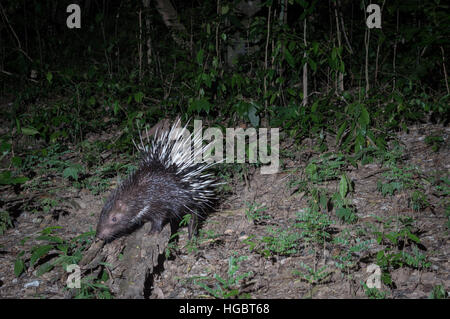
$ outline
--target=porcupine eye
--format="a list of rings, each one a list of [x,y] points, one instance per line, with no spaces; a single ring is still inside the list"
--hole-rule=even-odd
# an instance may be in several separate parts
[[[116,216],[115,218],[114,216],[112,219],[112,223],[113,221],[115,223],[117,220]]]

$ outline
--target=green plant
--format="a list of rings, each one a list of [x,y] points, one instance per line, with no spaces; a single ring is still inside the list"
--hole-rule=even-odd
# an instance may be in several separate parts
[[[306,208],[305,210],[297,213],[296,216],[296,221],[294,227],[301,231],[300,236],[301,240],[305,242],[312,242],[321,243],[332,238],[328,230],[333,222],[332,222],[327,214],[318,211],[310,208]]]
[[[413,210],[415,211],[419,211],[423,210],[430,205],[425,194],[423,192],[416,190],[412,193],[410,200],[410,204]]]
[[[256,236],[254,235],[250,235],[249,237],[244,240],[243,239],[243,244],[244,243],[249,246],[249,251],[251,252],[255,250],[255,248],[259,246],[260,244],[260,240],[256,239],[255,240]]]
[[[420,238],[413,232],[413,218],[406,216],[400,216],[397,218],[391,218],[385,221],[383,226],[384,232],[376,231],[372,232],[376,237],[377,244],[385,246],[376,253],[376,264],[382,269],[381,280],[387,285],[392,285],[392,281],[390,275],[390,270],[405,266],[417,269],[429,268],[432,265],[427,261],[427,257],[417,248],[420,243]],[[411,246],[409,253],[406,248]]]
[[[307,165],[304,172],[308,175],[308,179],[313,182],[320,182],[332,180],[337,179],[341,174],[342,170],[348,163],[348,158],[344,155],[340,153],[335,154],[333,153],[325,153],[318,159],[314,159]]]
[[[8,212],[6,211],[0,211],[0,235],[3,235],[7,229],[13,226],[11,218]]]
[[[41,198],[39,205],[42,209],[44,213],[48,213],[59,204],[59,200],[52,198],[43,198],[42,200]]]
[[[337,268],[341,269],[343,271],[347,272],[351,269],[356,266],[361,257],[361,252],[368,251],[370,247],[374,242],[374,240],[368,240],[364,241],[359,238],[343,238],[338,236],[333,239],[333,243],[344,246],[339,254],[333,256],[334,262]],[[351,245],[350,240],[355,242],[355,244]]]
[[[362,282],[361,281],[361,285],[363,286],[364,291],[366,295],[369,299],[385,299],[387,295],[387,293],[378,289],[375,287],[369,288],[366,283]]]
[[[169,241],[165,249],[165,258],[167,259],[171,257],[176,250],[177,246],[177,238],[179,237],[180,233],[181,232],[176,232],[170,236]]]
[[[266,230],[272,235],[264,236],[262,237],[261,242],[263,243],[263,247],[260,251],[265,257],[269,257],[272,255],[291,255],[297,253],[300,244],[301,234],[296,231],[296,229],[289,228],[287,229],[283,229],[279,228],[275,229],[269,225]]]
[[[188,253],[197,252],[201,244],[210,240],[220,237],[220,235],[211,230],[200,229],[196,235],[196,233],[192,234],[192,238],[190,238],[185,246]],[[185,214],[179,223],[179,227],[190,225],[192,218],[193,218],[191,214]],[[171,241],[177,237],[182,233],[178,232],[171,236]],[[170,247],[170,250],[174,250],[172,249],[176,247],[175,242],[171,242],[173,243],[169,243]],[[166,255],[168,256],[171,254],[166,250]]]
[[[376,156],[383,165],[390,168],[395,167],[401,163],[404,155],[404,149],[395,141],[396,142],[392,148],[388,150],[386,150],[380,149],[375,151]]]
[[[348,223],[352,223],[356,222],[358,218],[355,212],[355,208],[350,204],[346,197],[349,192],[353,191],[353,186],[346,174],[342,174],[339,184],[339,192],[333,194],[332,198],[334,203],[336,207],[336,215],[343,221]]]
[[[442,285],[436,285],[438,286],[434,286],[432,291],[430,292],[429,299],[445,299],[448,297],[448,293],[447,293]]]
[[[444,140],[441,136],[437,136],[431,135],[429,136],[427,136],[424,141],[427,145],[431,146],[432,150],[435,152],[439,151],[440,148],[444,142]]]
[[[293,270],[293,274],[299,276],[310,284],[312,285],[316,285],[324,282],[328,279],[331,274],[332,273],[328,271],[327,266],[324,266],[319,269],[314,269],[306,264],[302,262],[301,261],[300,266],[303,270],[307,270],[304,272],[297,270]]]
[[[110,288],[102,282],[106,282],[109,278],[108,271],[107,273],[104,269],[101,274],[100,278],[96,278],[96,276],[91,275],[87,276],[83,276],[80,281],[80,287],[77,292],[74,298],[77,299],[93,299],[91,298],[100,299],[112,299],[113,297],[111,293]]]
[[[228,264],[228,269],[227,274],[225,278],[217,274],[214,273],[215,287],[211,287],[202,281],[210,278],[206,277],[200,277],[194,279],[194,283],[202,288],[211,295],[216,298],[225,299],[239,297],[243,296],[240,290],[241,283],[244,279],[249,277],[253,275],[252,271],[241,274],[238,273],[240,266],[241,262],[247,259],[247,256],[242,256],[238,257],[234,256],[230,256]]]
[[[420,243],[420,239],[413,233],[412,228],[414,220],[410,217],[399,216],[398,220],[399,226],[394,230],[387,232],[374,232],[374,235],[376,235],[378,244],[386,244],[390,246],[397,246],[401,248],[407,244],[412,242],[418,244]],[[388,230],[392,227],[389,221],[385,225],[385,229]]]
[[[405,168],[405,169],[393,166],[390,171],[382,174],[386,178],[383,180],[377,180],[377,188],[385,197],[388,193],[391,197],[396,192],[406,189],[412,189],[418,186],[413,178],[413,168]]]
[[[61,266],[64,268],[71,264],[77,264],[82,258],[82,253],[89,245],[93,241],[94,232],[92,231],[84,233],[70,240],[66,240],[54,234],[54,231],[62,228],[59,226],[51,226],[53,227],[48,227],[41,231],[41,235],[34,239],[45,243],[33,246],[29,252],[29,259],[24,259],[25,251],[19,253],[14,266],[14,272],[17,277],[21,275],[27,268],[27,263],[29,268],[39,266],[37,269],[37,277],[51,270],[56,266]],[[43,260],[47,260],[41,264],[38,263]]]
[[[263,214],[263,212],[267,210],[267,207],[263,206],[264,207],[260,207],[260,205],[256,203],[246,203],[247,207],[245,211],[246,216],[248,220],[256,224],[265,220],[273,218],[269,215]]]
[[[427,260],[426,256],[419,251],[416,247],[413,247],[413,252],[414,253],[410,254],[404,251],[393,251],[392,248],[386,248],[377,252],[376,259],[376,264],[381,267],[382,272],[381,279],[386,285],[392,285],[392,280],[389,272],[391,268],[395,269],[400,267],[407,266],[419,269],[428,268],[432,265],[425,260]]]

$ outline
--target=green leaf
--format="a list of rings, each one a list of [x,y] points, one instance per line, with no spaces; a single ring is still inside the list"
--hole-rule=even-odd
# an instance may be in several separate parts
[[[11,171],[3,171],[5,172],[0,172],[0,184],[6,185],[11,184]]]
[[[74,180],[78,181],[78,175],[83,169],[81,165],[79,164],[73,164],[65,169],[63,172],[63,177],[66,178],[72,177]]]
[[[345,198],[347,194],[348,190],[348,181],[345,175],[342,175],[340,180],[339,187],[339,191],[341,198]]]
[[[221,9],[221,14],[224,15],[228,13],[229,11],[229,6],[227,5],[223,5]]]
[[[362,150],[365,146],[365,140],[364,136],[359,133],[358,134],[355,140],[355,150],[354,148],[355,153],[356,153]]]
[[[14,268],[14,273],[16,277],[18,277],[23,273],[25,269],[25,265],[23,260],[19,258],[15,261]]]
[[[317,42],[312,42],[312,49],[314,54],[317,54],[319,47],[319,43]]]
[[[141,103],[143,99],[144,95],[144,93],[140,91],[134,94],[134,98],[136,102],[137,103]]]
[[[13,166],[17,168],[17,167],[21,167],[22,165],[22,161],[21,157],[17,156],[15,156],[11,158],[11,162],[13,165]]]
[[[368,112],[366,108],[363,106],[361,106],[361,110],[360,121],[361,124],[365,124],[363,125],[365,126],[369,125],[370,121],[370,117]]]
[[[386,272],[382,272],[381,279],[383,283],[387,285],[391,285],[392,284],[392,280],[390,274]]]
[[[11,180],[11,184],[17,185],[18,184],[23,184],[30,179],[26,177],[21,176],[23,177],[16,177],[12,179]]]
[[[49,72],[46,74],[46,78],[49,83],[51,83],[53,78],[53,76],[51,72]]]
[[[331,57],[332,61],[336,61],[337,55],[337,48],[335,47],[334,46],[331,53]]]
[[[417,243],[420,243],[420,239],[415,235],[410,232],[408,232],[407,235],[411,240]]]
[[[196,60],[198,64],[202,66],[203,64],[203,62],[204,50],[199,50],[199,52],[197,54]]]
[[[305,172],[309,175],[311,179],[317,179],[317,165],[313,163],[309,163],[305,169]]]
[[[60,244],[59,246],[58,244],[56,248],[61,251],[65,254],[69,253],[68,252],[69,246],[68,244]]]
[[[21,128],[22,134],[31,136],[34,135],[39,134],[39,131],[32,127],[23,127]]]
[[[199,112],[204,111],[208,113],[211,107],[211,106],[208,100],[204,98],[196,100],[194,100],[190,105],[187,112],[191,113],[195,111],[195,112]]]
[[[63,239],[59,238],[60,237],[46,235],[42,235],[38,237],[37,236],[36,240],[45,240],[47,241],[56,243],[61,244],[64,242]]]
[[[313,72],[316,72],[317,68],[317,65],[315,61],[311,59],[308,59],[308,63],[310,66]]]
[[[2,153],[6,152],[10,152],[12,147],[12,145],[11,144],[6,142],[7,141],[2,141],[2,143],[0,145],[0,152]]]
[[[43,235],[48,235],[52,233],[54,231],[52,230],[60,229],[64,228],[61,226],[50,226],[45,228],[41,231],[42,236]]]
[[[54,246],[52,245],[45,245],[41,246],[38,246],[33,252],[30,259],[30,266],[33,266],[35,263],[37,261],[43,256],[47,254],[50,250],[52,250]]]
[[[285,58],[289,65],[293,68],[295,68],[295,61],[293,57],[287,48],[285,48],[285,53],[284,51]]]
[[[13,185],[22,184],[29,180],[28,179],[27,177],[11,177],[11,171],[3,171],[5,172],[0,172],[0,185]]]
[[[344,121],[338,130],[336,138],[336,142],[339,142],[341,138],[341,137],[345,130],[347,126],[347,121]]]
[[[38,277],[45,273],[50,271],[54,266],[51,262],[47,262],[40,266],[36,273],[36,274]]]
[[[319,105],[319,102],[320,101],[316,100],[311,107],[311,113],[316,113]]]

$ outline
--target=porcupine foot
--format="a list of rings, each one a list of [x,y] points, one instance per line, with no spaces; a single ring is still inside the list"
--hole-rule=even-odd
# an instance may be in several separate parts
[[[161,232],[161,231],[163,227],[163,221],[159,220],[150,221],[152,222],[152,227],[150,231],[150,234],[158,233]]]

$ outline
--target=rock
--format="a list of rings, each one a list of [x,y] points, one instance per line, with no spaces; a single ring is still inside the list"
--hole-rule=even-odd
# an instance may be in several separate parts
[[[38,287],[39,286],[39,282],[40,281],[37,280],[24,284],[24,288],[34,287]]]

